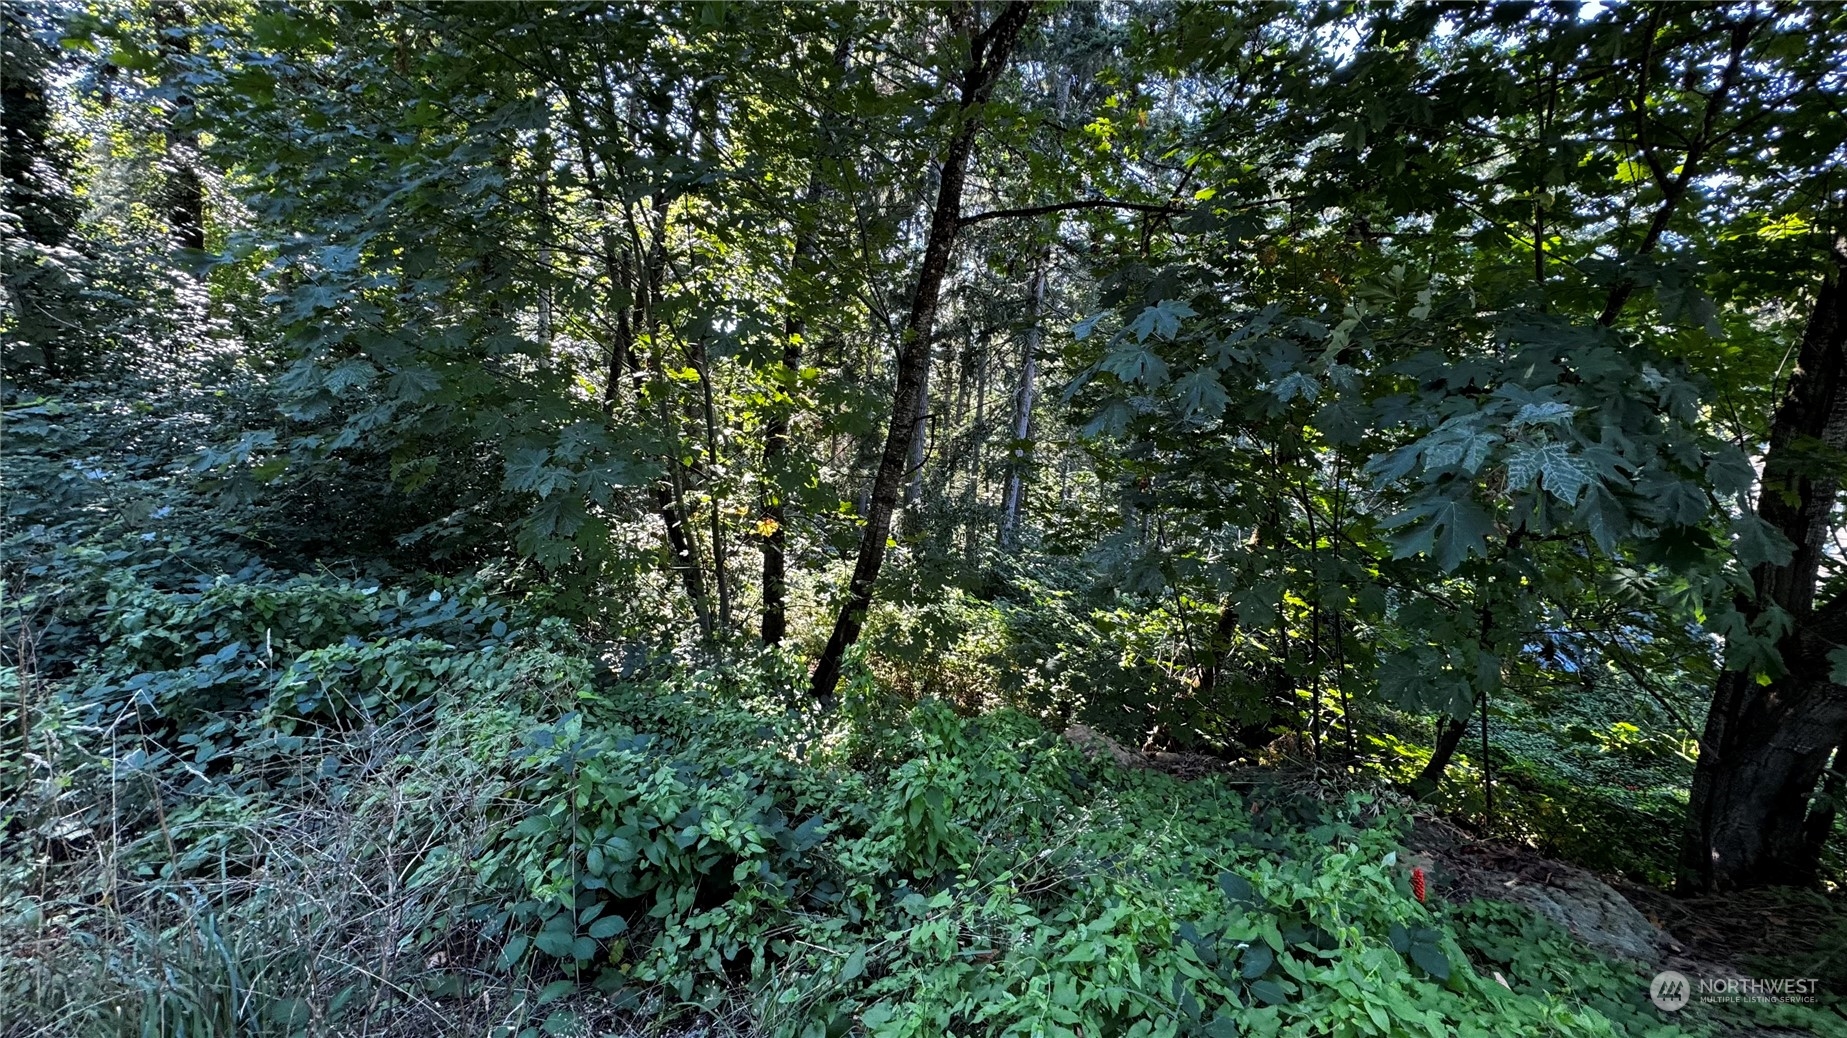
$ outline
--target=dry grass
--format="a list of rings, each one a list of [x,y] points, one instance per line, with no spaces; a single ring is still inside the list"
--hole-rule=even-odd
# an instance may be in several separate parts
[[[484,935],[479,921],[493,894],[482,891],[475,860],[507,810],[505,773],[488,763],[505,756],[512,716],[487,714],[439,722],[427,714],[363,732],[318,732],[295,753],[267,757],[247,745],[200,768],[169,763],[158,770],[126,767],[104,732],[75,732],[40,718],[18,797],[0,809],[10,831],[0,870],[0,1038],[211,1038],[216,1035],[365,1038],[536,1033],[731,1036],[749,1033],[744,1012],[657,1026],[660,1016],[586,993],[538,1005],[538,994],[556,976],[498,970],[499,942]]]

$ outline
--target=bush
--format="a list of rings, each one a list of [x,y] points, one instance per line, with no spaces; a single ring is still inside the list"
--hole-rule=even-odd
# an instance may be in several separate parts
[[[712,1010],[747,992],[766,1031],[780,1035],[1051,1035],[1684,1033],[1651,1007],[1639,968],[1587,955],[1567,937],[1512,909],[1416,903],[1395,854],[1404,819],[1395,808],[1360,793],[1331,803],[1270,789],[1238,791],[1217,778],[1189,783],[1091,761],[1023,716],[1002,713],[966,721],[938,701],[921,704],[901,723],[870,732],[785,711],[770,699],[740,703],[752,679],[734,671],[586,695],[583,711],[524,735],[517,797],[524,806],[483,868],[484,882],[512,907],[491,914],[489,932],[507,926],[506,963],[555,961],[565,979],[639,1000],[661,987]]]

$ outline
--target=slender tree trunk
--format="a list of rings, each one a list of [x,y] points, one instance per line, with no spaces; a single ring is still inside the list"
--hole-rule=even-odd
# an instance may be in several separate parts
[[[772,411],[765,428],[761,498],[762,526],[762,606],[761,639],[766,646],[780,644],[787,628],[786,599],[786,508],[783,489],[777,482],[787,452],[790,417],[788,408],[778,407]],[[789,382],[791,392],[802,358],[802,338],[806,324],[793,304],[785,323],[781,376]],[[812,235],[798,236],[795,250],[797,267],[814,252]]]
[[[1692,785],[1680,867],[1681,887],[1689,892],[1813,882],[1826,833],[1811,805],[1831,752],[1847,737],[1847,688],[1831,681],[1829,653],[1847,640],[1847,598],[1816,607],[1818,572],[1832,530],[1831,519],[1841,486],[1837,474],[1812,462],[1817,446],[1836,452],[1847,449],[1847,237],[1838,237],[1799,348],[1797,363],[1772,425],[1757,508],[1758,517],[1784,535],[1794,547],[1788,562],[1762,564],[1752,573],[1757,597],[1740,605],[1750,622],[1777,608],[1789,616],[1790,630],[1777,645],[1786,672],[1763,687],[1752,674],[1728,671],[1716,682]]]
[[[779,377],[785,381],[790,403],[772,408],[765,425],[761,483],[762,620],[761,639],[764,645],[779,645],[787,631],[787,530],[787,508],[784,488],[779,484],[788,450],[793,401],[803,356],[803,343],[806,332],[804,282],[814,275],[818,250],[811,209],[825,194],[825,183],[818,167],[812,170],[797,216],[798,224],[790,267],[791,290],[784,325],[784,346]],[[852,39],[844,35],[834,48],[834,69],[843,74],[849,66]]]
[[[1468,729],[1468,721],[1447,717],[1435,743],[1432,756],[1410,787],[1415,795],[1420,799],[1430,796],[1436,791],[1446,770]]]
[[[762,526],[762,606],[761,639],[765,645],[780,645],[787,629],[786,528],[787,514],[783,488],[777,484],[788,447],[790,416],[788,408],[778,407],[772,411],[765,428],[761,498]],[[781,377],[788,380],[791,393],[802,358],[802,339],[806,324],[793,304],[785,322]],[[798,236],[795,251],[797,267],[814,251],[812,235]]]
[[[664,458],[667,468],[666,476],[654,482],[655,503],[663,522],[673,565],[680,573],[703,637],[709,639],[714,632],[714,624],[703,580],[703,563],[687,519],[686,493],[683,464],[678,456]],[[677,424],[664,393],[657,413],[664,428],[676,428]],[[657,381],[665,381],[660,368],[658,346],[649,352],[651,373]]]
[[[703,579],[703,564],[688,518],[689,512],[686,502],[685,467],[675,451],[665,458],[666,475],[654,483],[655,502],[662,519],[674,567],[679,571],[703,637],[710,639],[714,630],[714,623]],[[664,393],[659,403],[657,416],[664,430],[675,430],[671,441],[678,443],[678,423]],[[658,384],[666,381],[660,366],[658,342],[650,352],[650,373]]]
[[[916,415],[913,428],[907,460],[908,481],[904,495],[904,505],[908,508],[921,502],[923,474],[929,438],[929,427],[933,417],[929,411],[929,380],[932,346],[925,345],[926,354],[921,365],[921,383],[918,388],[916,402],[911,412]]]
[[[705,437],[706,479],[711,516],[710,523],[718,613],[718,630],[728,633],[731,627],[731,594],[728,576],[728,562],[717,476],[720,468],[716,415],[708,355],[703,342],[695,341],[690,345],[691,361],[700,383],[702,412]]]
[[[1011,430],[1013,445],[1004,487],[999,539],[1001,549],[1009,554],[1017,552],[1023,505],[1025,471],[1030,461],[1029,441],[1032,433],[1032,416],[1037,392],[1038,353],[1042,337],[1042,321],[1048,254],[1043,252],[1029,291],[1028,326],[1025,330],[1021,371],[1015,399]]]
[[[792,406],[774,406],[765,426],[761,498],[762,526],[762,604],[761,641],[766,645],[779,645],[787,630],[786,526],[787,512],[783,487],[778,483],[788,449]],[[806,323],[799,303],[792,297],[784,324],[784,347],[779,374],[792,397],[801,364]],[[796,281],[811,273],[817,250],[814,233],[805,227],[797,234],[791,268]],[[806,200],[811,202],[818,196],[819,176],[811,178]]]
[[[1807,829],[1805,835],[1807,842],[1819,848],[1833,832],[1842,796],[1847,790],[1847,772],[1842,771],[1847,765],[1847,744],[1835,746],[1830,755],[1830,762],[1825,771],[1821,796],[1811,805],[1806,822]]]
[[[986,29],[976,33],[971,23],[965,31],[971,61],[962,79],[957,125],[942,163],[942,175],[919,276],[899,348],[892,414],[886,444],[873,486],[869,511],[848,593],[812,678],[811,693],[824,704],[831,704],[846,651],[858,640],[882,564],[926,384],[936,312],[960,221],[961,201],[981,104],[985,103],[1008,61],[1033,7],[1030,2],[1009,2]]]
[[[540,282],[538,287],[537,337],[546,363],[550,363],[555,336],[554,317],[554,283],[552,239],[554,231],[551,185],[554,148],[548,118],[547,127],[539,132],[534,149],[534,162],[537,167],[535,201],[540,239],[537,255]]]
[[[1468,727],[1470,714],[1478,704],[1482,712],[1482,765],[1485,777],[1489,767],[1488,755],[1487,698],[1489,690],[1484,687],[1479,689],[1464,716],[1447,718],[1433,749],[1432,757],[1411,785],[1412,794],[1421,800],[1435,793]],[[1490,600],[1481,604],[1476,642],[1479,649],[1486,651],[1494,625],[1494,611]],[[1510,556],[1517,551],[1525,535],[1525,527],[1518,527],[1509,534],[1505,553]],[[1493,584],[1483,588],[1484,596],[1493,591]]]

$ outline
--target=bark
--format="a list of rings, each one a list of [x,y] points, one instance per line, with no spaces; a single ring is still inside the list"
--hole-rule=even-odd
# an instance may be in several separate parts
[[[902,503],[908,508],[920,503],[922,496],[922,481],[929,437],[929,428],[934,416],[929,412],[929,381],[931,357],[927,354],[921,364],[922,383],[918,388],[916,402],[912,410],[916,416],[911,437],[906,470],[908,478]]]
[[[1830,681],[1829,652],[1847,642],[1847,600],[1838,599],[1818,608],[1815,600],[1821,560],[1832,531],[1830,517],[1840,491],[1839,467],[1817,450],[1835,454],[1847,448],[1847,239],[1838,237],[1798,351],[1797,363],[1772,424],[1757,508],[1758,517],[1788,538],[1794,549],[1786,562],[1761,564],[1752,573],[1756,596],[1739,607],[1753,624],[1775,608],[1789,614],[1790,629],[1777,645],[1785,671],[1765,687],[1751,674],[1728,670],[1716,683],[1694,774],[1680,865],[1680,887],[1689,892],[1814,882],[1822,842],[1833,825],[1827,806],[1813,801],[1831,752],[1847,737],[1847,689]]]
[[[1042,253],[1039,267],[1032,282],[1029,298],[1029,323],[1026,330],[1019,386],[1015,396],[1012,429],[1013,446],[1003,496],[999,541],[1003,552],[1016,553],[1023,505],[1025,471],[1030,460],[1027,444],[1032,433],[1032,416],[1037,390],[1037,356],[1042,336],[1041,320],[1043,309],[1048,254]]]
[[[960,221],[960,210],[969,157],[974,143],[979,112],[1007,64],[1033,7],[1030,2],[1011,2],[981,32],[965,31],[971,60],[962,78],[956,128],[943,159],[941,178],[922,263],[899,347],[896,384],[887,439],[873,486],[867,519],[848,593],[812,678],[811,693],[825,705],[831,704],[846,652],[859,638],[882,563],[903,478],[906,471],[927,376],[936,313]]]
[[[685,468],[678,451],[679,423],[672,414],[667,394],[662,393],[658,402],[658,417],[662,430],[676,447],[663,458],[667,468],[665,478],[656,481],[654,487],[656,504],[663,521],[675,568],[679,571],[703,636],[708,639],[713,635],[714,623],[703,580],[703,564],[690,528],[686,501]],[[655,231],[657,239],[649,261],[646,288],[649,301],[645,321],[650,330],[649,371],[656,384],[665,384],[666,380],[661,367],[657,300],[665,263],[665,203],[656,202],[659,218]]]
[[[689,360],[697,375],[701,391],[701,409],[704,427],[708,495],[710,503],[710,524],[718,614],[718,630],[729,634],[732,614],[727,550],[722,521],[723,515],[717,478],[721,463],[714,397],[712,388],[709,358],[703,341],[696,340],[689,346]]]
[[[689,526],[683,464],[676,455],[664,459],[667,466],[666,475],[653,484],[656,508],[662,518],[674,568],[680,573],[703,638],[710,639],[715,628],[703,580],[703,564]],[[658,416],[664,430],[677,428],[664,393],[659,403]],[[657,336],[656,347],[650,351],[650,372],[657,382],[665,382],[660,366]]]
[[[673,567],[680,575],[703,637],[712,637],[713,621],[703,580],[703,566],[689,527],[685,501],[684,466],[676,448],[663,457],[667,473],[652,486],[655,508],[660,515]],[[666,382],[660,363],[660,334],[657,303],[665,267],[666,199],[658,195],[654,205],[658,219],[655,228],[656,239],[639,287],[640,303],[631,321],[625,316],[618,319],[618,348],[612,352],[611,367],[612,380],[606,391],[606,408],[613,408],[619,383],[615,378],[618,360],[628,367],[636,364],[634,344],[625,340],[631,329],[648,328],[651,347],[647,355],[650,375],[658,384]],[[658,401],[657,417],[664,433],[673,430],[676,444],[678,424],[672,416],[666,393]]]
[[[539,269],[538,322],[537,337],[544,357],[550,362],[555,337],[552,238],[555,231],[551,189],[552,166],[554,158],[551,134],[548,128],[539,133],[534,150],[534,163],[537,168],[535,205],[537,210],[540,242],[537,254]]]
[[[790,416],[788,407],[776,407],[766,422],[763,456],[763,486],[760,505],[765,527],[761,541],[762,563],[762,605],[761,640],[766,645],[779,645],[786,633],[786,507],[782,490],[775,482],[787,452]],[[805,323],[798,308],[792,304],[784,326],[783,378],[793,381],[800,366]],[[799,271],[812,261],[815,249],[813,235],[805,232],[796,241],[794,267]]]
[[[1454,718],[1447,718],[1434,747],[1432,756],[1410,787],[1415,795],[1420,799],[1435,793],[1446,770],[1468,729],[1468,721]]]
[[[764,645],[779,645],[787,630],[786,597],[786,506],[782,490],[776,483],[788,447],[790,416],[788,407],[774,408],[766,423],[763,453],[763,485],[760,504],[764,529],[761,541],[762,565],[762,606],[761,639]],[[783,377],[792,381],[800,367],[805,322],[793,304],[784,326]],[[813,235],[804,233],[796,241],[794,266],[799,270],[811,261],[815,250]]]
[[[765,423],[760,508],[764,522],[761,538],[762,570],[762,604],[761,639],[764,645],[779,645],[787,631],[787,531],[787,507],[782,488],[777,484],[788,449],[793,400],[787,405],[773,408]],[[780,375],[789,385],[791,398],[802,362],[806,323],[803,304],[792,292],[784,325],[784,344]],[[813,223],[802,222],[796,234],[790,270],[797,287],[816,272],[818,245]],[[825,185],[818,167],[811,172],[798,221],[825,195]],[[843,35],[833,55],[835,69],[844,74],[850,59],[852,38]]]

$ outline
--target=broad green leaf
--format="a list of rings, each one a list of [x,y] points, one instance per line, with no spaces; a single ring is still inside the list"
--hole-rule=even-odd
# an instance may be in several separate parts
[[[1474,421],[1442,426],[1419,442],[1427,470],[1458,466],[1465,472],[1473,474],[1478,471],[1488,458],[1492,450],[1502,439],[1498,434],[1477,429]]]
[[[571,957],[576,935],[571,930],[569,917],[564,915],[565,924],[561,926],[549,924],[535,937],[534,944],[540,951],[553,957],[562,959]]]
[[[1606,554],[1614,555],[1619,544],[1630,535],[1633,523],[1619,501],[1602,484],[1593,484],[1578,504],[1573,516]]]
[[[1832,649],[1827,656],[1830,663],[1829,680],[1837,684],[1847,685],[1847,647]]]
[[[1087,437],[1120,437],[1125,434],[1129,420],[1133,413],[1129,404],[1121,401],[1113,401],[1105,406],[1084,425],[1083,434]]]
[[[1747,513],[1734,518],[1730,527],[1737,558],[1749,570],[1765,564],[1779,566],[1787,564],[1793,555],[1793,545],[1786,536],[1755,514]]]
[[[1510,428],[1541,424],[1566,424],[1575,414],[1577,409],[1571,405],[1556,401],[1544,401],[1522,405],[1508,424]]]
[[[1269,392],[1276,396],[1279,401],[1286,403],[1298,398],[1311,402],[1318,398],[1322,388],[1314,378],[1303,372],[1292,372],[1279,379],[1269,387]]]
[[[1243,952],[1240,958],[1240,974],[1247,979],[1256,979],[1266,974],[1275,963],[1275,954],[1268,945],[1254,944]]]
[[[1447,955],[1439,944],[1432,942],[1419,941],[1411,944],[1409,953],[1412,960],[1427,973],[1438,981],[1445,981],[1450,977],[1451,965]]]
[[[1250,882],[1243,876],[1231,871],[1221,871],[1216,882],[1229,899],[1235,903],[1248,905],[1255,903],[1255,892]]]
[[[1249,985],[1249,990],[1253,997],[1266,1005],[1274,1006],[1287,1004],[1289,1000],[1289,995],[1277,980],[1264,979],[1253,982]]]
[[[1202,418],[1206,420],[1217,419],[1224,411],[1230,400],[1214,371],[1206,368],[1199,368],[1175,382],[1173,391],[1180,397],[1183,416],[1189,419]]]
[[[344,361],[330,369],[323,378],[323,384],[327,391],[336,396],[341,396],[374,380],[378,374],[378,369],[367,361],[355,358]]]
[[[544,1005],[564,997],[572,993],[577,989],[574,980],[562,979],[547,984],[536,997],[535,1004]]]
[[[1220,1012],[1204,1027],[1203,1034],[1208,1038],[1238,1038],[1241,1032],[1236,1016],[1229,1013]]]
[[[598,919],[589,925],[587,932],[590,937],[599,940],[607,940],[624,932],[629,928],[626,919],[620,915],[609,915]]]
[[[1196,316],[1196,312],[1183,301],[1169,299],[1145,308],[1128,326],[1139,342],[1145,343],[1152,337],[1170,341],[1178,334],[1182,318]]]
[[[1167,381],[1168,365],[1157,355],[1146,347],[1125,343],[1119,345],[1098,362],[1099,369],[1114,374],[1125,383],[1139,383],[1153,389]]]
[[[1466,498],[1442,498],[1433,504],[1426,503],[1391,518],[1381,525],[1387,528],[1404,528],[1391,538],[1394,545],[1394,558],[1404,558],[1421,553],[1430,553],[1445,572],[1454,570],[1473,553],[1485,553],[1485,539],[1492,530],[1492,517],[1478,505]]]
[[[1596,475],[1562,443],[1550,442],[1539,445],[1521,443],[1510,449],[1507,465],[1509,487],[1523,489],[1532,486],[1536,478],[1542,479],[1544,489],[1569,505],[1575,505],[1584,491],[1596,481]]]

